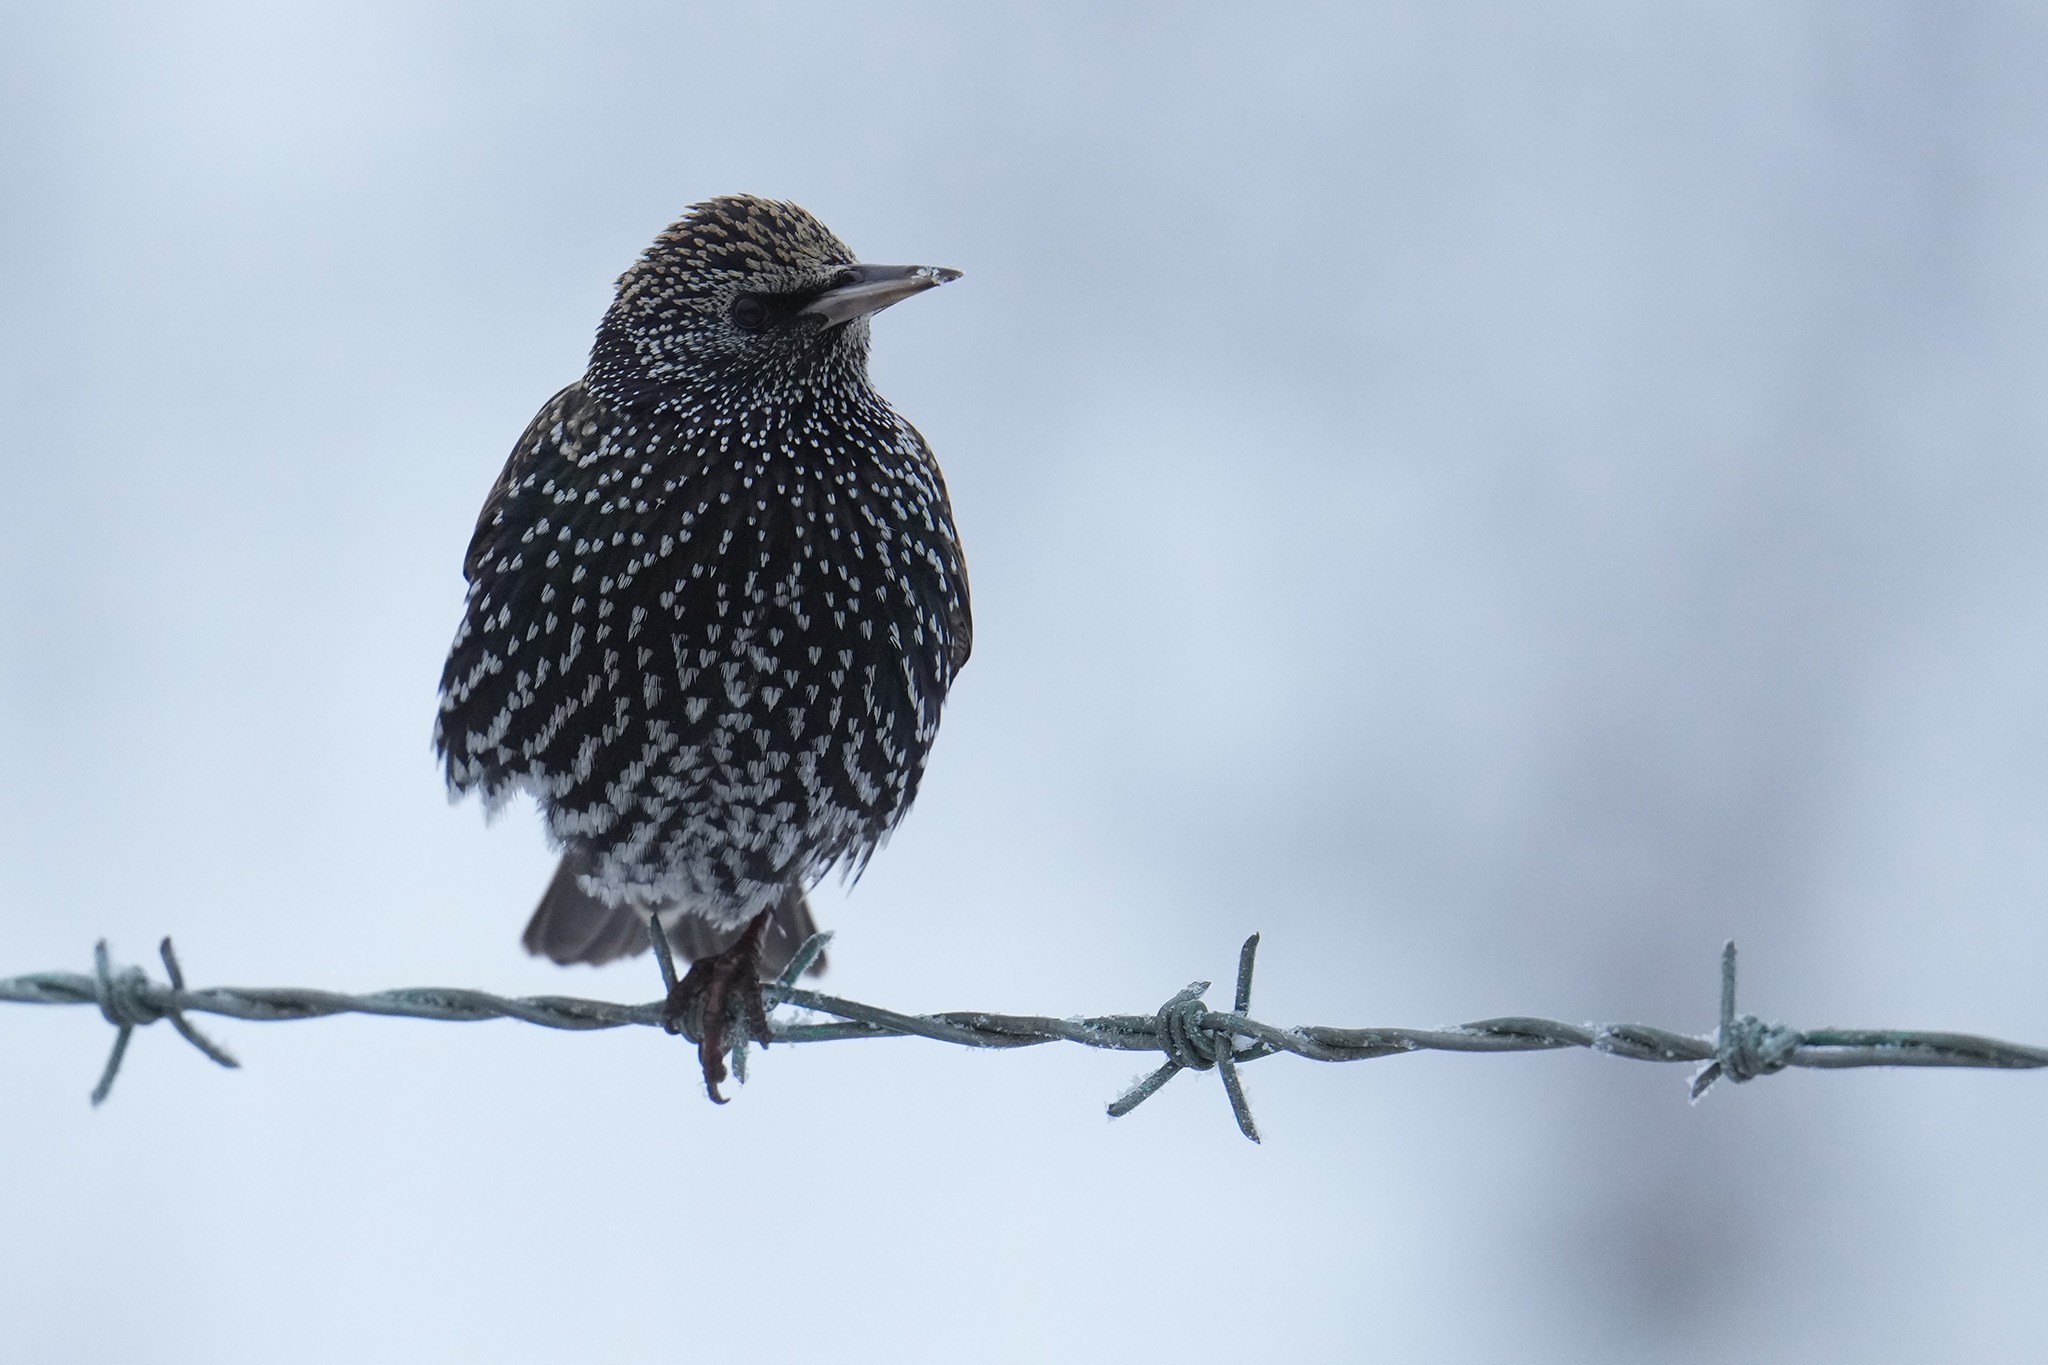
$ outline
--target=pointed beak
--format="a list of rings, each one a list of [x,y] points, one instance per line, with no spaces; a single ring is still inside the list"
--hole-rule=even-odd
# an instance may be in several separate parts
[[[856,264],[843,269],[831,287],[800,310],[799,316],[819,316],[828,327],[871,315],[916,294],[959,278],[962,272],[951,268],[924,266],[889,266]]]

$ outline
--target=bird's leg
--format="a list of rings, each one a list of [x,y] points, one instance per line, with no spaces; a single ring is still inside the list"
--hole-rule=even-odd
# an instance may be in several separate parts
[[[709,1096],[714,1103],[726,1103],[718,1088],[728,1075],[725,1060],[727,1032],[737,1013],[748,1037],[766,1047],[770,1042],[766,1006],[761,992],[760,951],[773,912],[765,910],[755,917],[732,945],[715,954],[696,959],[668,995],[662,1014],[662,1027],[671,1034],[685,1032],[684,1021],[693,1010],[698,1010],[699,1056]],[[657,923],[652,932],[663,932]]]

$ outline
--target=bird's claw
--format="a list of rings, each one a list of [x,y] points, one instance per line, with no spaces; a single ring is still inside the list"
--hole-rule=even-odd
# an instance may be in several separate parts
[[[766,1004],[761,991],[760,952],[772,912],[764,910],[751,921],[734,944],[713,955],[695,960],[667,996],[661,1019],[662,1027],[671,1034],[684,1034],[697,1040],[699,1057],[709,1097],[716,1104],[727,1102],[717,1087],[729,1077],[725,1061],[728,1030],[737,1021],[747,1037],[765,1047],[770,1041]]]

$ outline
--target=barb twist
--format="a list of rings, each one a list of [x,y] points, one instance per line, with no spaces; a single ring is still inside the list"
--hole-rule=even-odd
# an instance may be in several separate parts
[[[105,1101],[119,1072],[134,1029],[168,1017],[181,1036],[217,1064],[230,1069],[239,1068],[239,1061],[185,1019],[182,1008],[185,989],[184,977],[168,935],[160,942],[160,955],[171,983],[167,992],[150,980],[143,969],[135,965],[112,971],[106,940],[100,940],[95,947],[94,996],[104,1018],[118,1029],[117,1036],[90,1100],[95,1107]]]
[[[1237,1070],[1237,1063],[1269,1055],[1274,1049],[1262,1043],[1240,1050],[1236,1045],[1240,1025],[1250,1026],[1245,1012],[1249,1009],[1252,975],[1259,935],[1252,934],[1241,948],[1234,1012],[1228,1016],[1211,1012],[1201,997],[1211,983],[1195,981],[1167,1001],[1154,1016],[1153,1031],[1159,1050],[1165,1053],[1168,1061],[1112,1102],[1106,1111],[1111,1118],[1123,1117],[1160,1089],[1181,1070],[1219,1070],[1236,1122],[1243,1135],[1254,1143],[1261,1142]]]
[[[1723,945],[1721,1007],[1714,1057],[1695,1075],[1689,1097],[1696,1103],[1719,1079],[1726,1078],[1738,1084],[1782,1070],[1792,1064],[1806,1037],[1798,1031],[1774,1022],[1766,1023],[1753,1014],[1736,1015],[1736,945],[1732,940]]]

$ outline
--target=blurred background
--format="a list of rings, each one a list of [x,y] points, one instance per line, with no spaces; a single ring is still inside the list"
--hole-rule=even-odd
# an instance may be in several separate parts
[[[2048,13],[2031,4],[1413,4],[1316,7],[14,4],[0,56],[0,488],[0,974],[150,959],[171,932],[196,984],[475,987],[651,999],[649,961],[569,972],[527,959],[516,939],[552,865],[532,813],[447,805],[428,738],[472,518],[523,423],[582,363],[615,276],[691,200],[744,189],[803,202],[869,259],[957,265],[967,279],[878,321],[874,377],[942,456],[974,572],[977,637],[916,811],[857,886],[823,888],[835,991],[895,1008],[1144,1013],[1195,977],[1227,984],[1244,934],[1265,932],[1254,1012],[1277,1023],[1428,1025],[1516,1012],[1710,1029],[1723,939],[1743,945],[1745,1008],[1796,1024],[1949,1028],[2048,1042],[2048,249]],[[1251,1067],[1262,1149],[1238,1137],[1214,1077],[1184,1077],[1125,1121],[1101,1113],[1143,1060],[1065,1048],[983,1056],[910,1040],[777,1049],[726,1110],[706,1105],[687,1050],[664,1037],[372,1020],[209,1026],[245,1063],[221,1072],[161,1027],[140,1034],[109,1104],[85,1104],[112,1033],[91,1011],[0,1007],[0,1322],[20,1359],[555,1361],[686,1359],[1578,1362],[2036,1360],[2048,1333],[2048,1080],[1988,1072],[1791,1073],[1685,1104],[1686,1072],[1577,1053]]]

